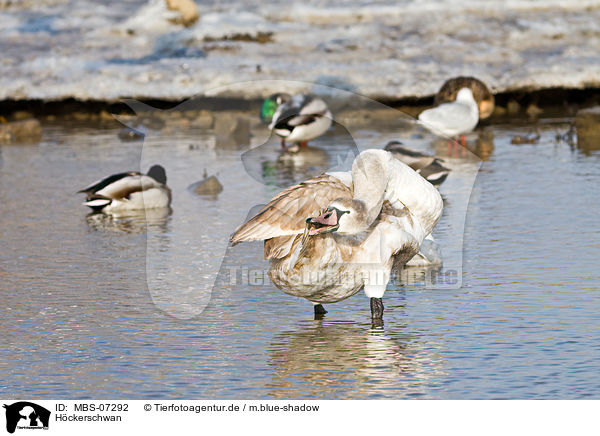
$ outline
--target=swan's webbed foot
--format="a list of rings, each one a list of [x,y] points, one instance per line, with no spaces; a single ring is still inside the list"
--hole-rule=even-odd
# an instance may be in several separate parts
[[[371,299],[370,297],[370,304],[372,316],[372,320],[382,320],[383,313],[384,309],[384,306],[381,298],[376,298],[372,297]]]
[[[324,307],[320,304],[316,304],[315,306],[314,304],[314,318],[317,319],[322,319],[327,312]]]

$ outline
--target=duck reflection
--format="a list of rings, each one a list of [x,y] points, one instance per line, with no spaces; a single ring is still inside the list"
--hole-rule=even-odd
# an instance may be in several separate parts
[[[479,132],[475,145],[471,148],[468,149],[482,160],[486,161],[490,158],[493,153],[494,149],[494,135],[492,129],[484,129]]]
[[[294,146],[284,152],[280,152],[275,161],[262,161],[264,181],[268,184],[283,185],[287,186],[316,176],[329,170],[330,164],[330,157],[328,152],[317,147],[307,146],[304,147]]]
[[[86,216],[86,221],[90,229],[96,231],[109,231],[131,233],[144,233],[148,232],[157,233],[166,233],[170,216],[173,211],[169,208],[156,208],[152,209],[130,211],[118,214],[112,213],[92,212]]]
[[[278,335],[272,344],[269,364],[274,370],[273,380],[268,384],[274,398],[285,398],[303,396],[314,398],[362,398],[372,396],[380,396],[386,387],[402,391],[408,396],[418,396],[423,390],[419,385],[433,376],[443,373],[443,361],[436,352],[437,344],[419,342],[417,338],[402,332],[388,335],[383,329],[363,329],[347,324],[326,324],[325,321],[316,320],[308,324],[301,325],[297,331],[286,332]]]
[[[494,149],[494,135],[492,130],[487,128],[479,130],[468,136],[466,146],[463,146],[455,142],[442,138],[436,138],[430,145],[435,151],[436,156],[447,158],[470,159],[474,158],[485,161],[489,159],[493,153]]]
[[[318,146],[304,146],[294,145],[282,150],[272,137],[269,141],[242,154],[242,161],[247,173],[253,178],[262,184],[283,188],[320,175],[325,172],[338,171],[348,171],[359,151],[352,137],[346,129],[334,122],[335,128],[328,134],[318,139]]]

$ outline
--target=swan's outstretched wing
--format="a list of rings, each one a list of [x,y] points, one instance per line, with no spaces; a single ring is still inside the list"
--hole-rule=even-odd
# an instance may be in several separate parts
[[[282,236],[289,236],[304,233],[306,219],[317,215],[332,202],[338,198],[352,198],[352,192],[350,188],[341,182],[338,178],[324,174],[288,188],[278,194],[255,216],[239,227],[231,237],[230,241],[234,244],[244,241],[265,240]]]

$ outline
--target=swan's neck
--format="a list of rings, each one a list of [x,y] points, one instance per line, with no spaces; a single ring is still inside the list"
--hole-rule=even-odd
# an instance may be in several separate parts
[[[352,169],[353,193],[353,198],[362,201],[366,207],[366,214],[364,222],[366,230],[376,219],[381,211],[388,182],[388,169],[384,162],[380,159],[374,158],[372,154],[363,152],[355,159]]]
[[[443,205],[442,199],[437,189],[409,167],[396,159],[389,152],[382,150],[369,150],[360,154],[355,160],[352,171],[354,198],[363,201],[367,207],[366,228],[375,221],[381,210],[384,201],[388,200],[394,208],[401,209],[405,206],[413,217],[417,219],[426,235],[430,233],[441,216]]]
[[[407,208],[413,217],[420,223],[425,235],[430,234],[441,216],[443,207],[443,202],[438,190],[431,184],[409,167],[391,156],[389,169],[390,173],[390,180],[385,196],[396,209],[400,203]]]

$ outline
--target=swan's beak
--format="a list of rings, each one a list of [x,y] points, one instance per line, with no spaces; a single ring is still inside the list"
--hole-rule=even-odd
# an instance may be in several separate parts
[[[307,219],[306,221],[309,227],[309,235],[311,236],[324,233],[332,232],[338,229],[339,227],[337,212],[334,208],[333,210],[327,210],[322,214],[317,217],[312,217]]]

